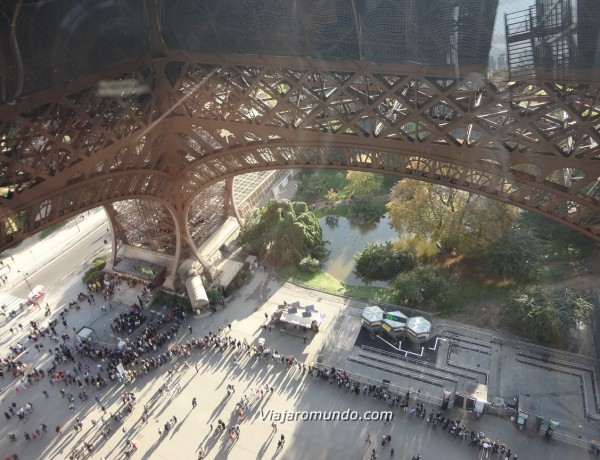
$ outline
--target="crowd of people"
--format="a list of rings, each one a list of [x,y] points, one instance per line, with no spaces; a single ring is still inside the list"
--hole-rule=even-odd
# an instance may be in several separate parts
[[[354,378],[344,370],[332,368],[325,369],[312,364],[309,367],[309,373],[317,380],[327,381],[331,385],[337,385],[340,389],[344,388],[348,392],[358,395],[362,394],[387,404],[388,408],[398,408],[398,412],[406,414],[409,419],[420,420],[433,430],[439,426],[441,432],[446,432],[451,436],[461,439],[464,446],[466,440],[470,439],[468,446],[477,447],[483,455],[496,454],[501,460],[518,460],[518,456],[511,451],[506,445],[500,441],[494,440],[482,433],[474,430],[468,430],[461,418],[453,419],[446,415],[445,411],[432,409],[428,412],[423,403],[413,401],[411,406],[411,395],[409,391],[404,394],[393,394],[388,387],[369,384],[362,384],[358,378]],[[392,439],[386,440],[385,435],[382,441],[382,448]],[[376,458],[376,452],[373,448],[373,454],[372,459]]]
[[[243,359],[267,360],[283,371],[294,369],[301,373],[308,371],[315,380],[321,380],[353,394],[366,396],[382,402],[415,420],[420,420],[429,427],[461,439],[463,445],[469,439],[468,446],[476,446],[485,453],[496,454],[503,459],[517,460],[517,456],[502,442],[493,440],[481,433],[468,430],[461,419],[451,419],[444,411],[425,408],[424,404],[416,402],[410,394],[394,394],[388,387],[362,383],[345,371],[333,368],[327,369],[312,364],[308,366],[291,355],[286,356],[273,349],[268,349],[230,336],[231,324],[214,333],[210,331],[202,337],[192,337],[191,325],[189,339],[181,344],[169,347],[170,342],[180,331],[186,314],[176,305],[150,322],[139,306],[133,304],[127,313],[120,313],[111,324],[119,331],[134,332],[143,323],[143,327],[137,335],[132,334],[126,338],[124,346],[94,346],[87,343],[80,344],[74,341],[67,341],[47,350],[53,355],[51,366],[45,370],[35,368],[26,373],[26,383],[32,385],[47,378],[51,385],[60,385],[60,394],[70,409],[74,411],[74,393],[66,390],[73,386],[79,388],[79,398],[82,402],[88,399],[86,387],[99,389],[112,383],[122,382],[122,376],[117,368],[120,363],[125,367],[130,379],[156,371],[166,364],[172,365],[166,372],[167,380],[172,379],[174,373],[187,370],[190,365],[178,363],[178,358],[189,358],[194,350],[204,350],[222,354],[231,353],[229,362],[237,367]],[[133,412],[137,397],[131,392],[125,392],[121,398],[122,407],[97,421],[91,420],[99,439],[107,439],[115,432],[113,423],[123,424],[127,416]],[[238,439],[240,432],[240,423],[247,418],[246,414],[260,397],[273,392],[274,388],[267,385],[265,389],[260,388],[252,392],[254,400],[243,396],[235,410],[237,417],[229,427],[220,419],[216,433],[228,433],[232,442]],[[12,402],[4,414],[7,419],[27,417],[33,410],[31,403],[19,408]],[[95,450],[95,443],[89,439],[82,440],[79,447],[72,452],[72,459]],[[36,440],[47,432],[44,424],[37,429],[19,435],[28,442]],[[167,432],[177,423],[177,417],[171,416],[159,430],[159,434]],[[157,400],[173,388],[178,392],[176,383],[174,387],[167,384],[160,387]],[[80,433],[84,422],[78,418],[72,428]],[[103,413],[108,413],[107,409],[96,395],[96,401]],[[391,444],[391,435],[382,437],[382,446]],[[53,323],[48,329],[51,338],[57,334]],[[236,392],[233,384],[227,386],[227,396]],[[137,449],[133,441],[129,439],[130,453]],[[14,442],[18,439],[17,433],[11,432],[9,439]],[[149,412],[146,406],[142,418],[147,421]],[[56,426],[57,437],[63,432],[62,426]],[[205,447],[200,450],[203,459]],[[278,448],[285,442],[283,437]]]
[[[16,387],[17,394],[27,388],[33,387],[37,382],[47,381],[51,386],[60,386],[59,392],[71,411],[75,411],[75,395],[68,389],[73,386],[79,388],[78,397],[81,402],[88,400],[87,387],[93,387],[97,391],[107,386],[109,382],[115,383],[124,381],[116,368],[120,364],[127,367],[126,374],[133,379],[150,362],[166,362],[176,355],[176,351],[169,350],[147,359],[140,358],[142,355],[157,351],[168,344],[180,328],[179,322],[185,317],[180,307],[173,307],[169,312],[150,324],[136,337],[128,337],[125,347],[98,346],[85,342],[66,340],[54,347],[48,345],[46,349],[52,356],[49,367],[44,370],[38,367],[29,370],[27,365],[15,355],[2,361],[2,368],[12,369],[14,376],[23,379]],[[145,320],[145,316],[137,305],[132,305],[128,313],[118,315],[115,319],[118,325],[128,328],[137,321]],[[4,413],[6,419],[24,419],[34,410],[30,402],[19,409],[13,401]],[[31,321],[31,328],[41,337],[53,341],[57,333],[55,327],[57,323],[56,319],[51,319],[47,327],[39,328],[36,322]],[[37,429],[32,432],[24,431],[21,436],[28,442],[37,440],[45,432]],[[74,455],[80,456],[83,451],[90,452],[93,444],[84,442],[83,447],[74,451]],[[126,405],[119,413],[131,413],[133,406],[130,395]],[[110,427],[103,424],[101,434],[105,439],[111,432]],[[19,438],[16,430],[10,432],[8,438],[13,442]],[[83,423],[78,418],[73,430],[79,431]],[[62,427],[57,426],[56,435],[62,434]],[[41,391],[46,398],[50,397],[48,390]],[[65,318],[62,314],[63,326],[67,327]],[[36,348],[41,352],[43,347]]]
[[[111,328],[118,333],[126,333],[130,335],[147,319],[146,315],[142,313],[142,308],[137,306],[136,304],[132,304],[129,312],[121,313],[113,320],[113,324],[111,324]]]

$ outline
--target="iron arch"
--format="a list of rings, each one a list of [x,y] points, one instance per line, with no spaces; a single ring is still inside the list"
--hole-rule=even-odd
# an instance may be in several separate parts
[[[506,171],[501,166],[490,163],[480,163],[473,165],[458,161],[451,163],[422,155],[385,152],[331,145],[326,147],[286,147],[266,155],[258,150],[247,150],[244,154],[226,155],[204,159],[192,168],[188,168],[182,180],[199,187],[206,187],[225,179],[247,172],[277,169],[302,169],[307,168],[353,170],[386,174],[444,185],[471,192],[535,212],[576,230],[600,242],[600,206],[595,198],[583,193],[572,193],[566,187],[550,182],[540,182],[532,175],[512,170]],[[221,167],[212,166],[210,161],[221,162]]]

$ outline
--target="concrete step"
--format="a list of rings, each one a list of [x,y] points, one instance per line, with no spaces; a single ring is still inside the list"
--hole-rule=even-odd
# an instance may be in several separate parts
[[[436,368],[420,365],[412,361],[407,361],[401,358],[403,357],[396,358],[362,350],[358,352],[360,357],[371,359],[381,363],[383,363],[400,368],[407,371],[411,371],[412,375],[417,374],[432,377],[430,378],[439,379],[444,381],[457,382],[458,377],[464,377],[470,379],[477,380],[477,376],[472,375],[464,370],[456,370]]]
[[[383,362],[375,361],[369,358],[365,358],[352,355],[347,359],[352,362],[398,375],[442,388],[447,387],[447,382],[438,379],[426,377],[420,375],[416,375],[408,370],[403,369],[396,366],[390,365]]]

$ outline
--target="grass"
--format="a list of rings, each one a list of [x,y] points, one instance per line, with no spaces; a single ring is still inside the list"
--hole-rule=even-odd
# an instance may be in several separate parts
[[[67,220],[63,220],[63,221],[57,223],[45,229],[40,232],[40,239],[44,239],[45,238],[54,232],[67,224]]]
[[[325,292],[368,300],[375,300],[388,303],[395,303],[397,299],[392,289],[372,286],[351,285],[343,283],[331,276],[323,272],[311,273],[303,272],[292,266],[277,269],[278,273],[289,281],[298,284]]]
[[[394,304],[398,303],[397,295],[393,289],[380,287],[348,284],[339,281],[330,275],[322,272],[312,273],[303,272],[292,266],[277,268],[278,273],[288,281],[320,291],[366,300],[374,300]],[[513,283],[506,282],[498,282],[477,280],[470,277],[459,277],[455,282],[455,291],[437,308],[432,308],[425,305],[409,305],[410,307],[425,311],[434,311],[443,317],[450,317],[463,311],[465,307],[471,307],[486,301],[504,298],[514,287]]]

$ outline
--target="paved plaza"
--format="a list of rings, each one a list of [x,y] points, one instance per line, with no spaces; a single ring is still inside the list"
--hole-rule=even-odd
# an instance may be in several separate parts
[[[2,459],[16,453],[21,459],[66,458],[87,441],[95,446],[90,458],[125,458],[132,440],[138,448],[130,458],[173,459],[196,459],[202,447],[208,459],[237,459],[272,458],[295,459],[317,458],[330,459],[369,458],[374,447],[379,458],[389,458],[393,447],[396,458],[408,459],[419,453],[422,459],[478,459],[483,454],[477,449],[422,420],[395,408],[391,425],[380,421],[285,421],[272,428],[273,418],[280,411],[356,411],[362,418],[366,411],[388,411],[387,406],[374,397],[356,394],[314,378],[300,367],[252,357],[243,352],[192,349],[190,356],[175,358],[128,385],[112,385],[97,392],[101,404],[95,402],[96,391],[88,386],[89,400],[81,402],[76,397],[73,411],[59,390],[63,385],[50,385],[47,378],[26,387],[7,374],[1,380],[3,413],[13,401],[20,408],[30,401],[34,410],[24,421],[12,416],[0,430]],[[360,351],[355,348],[357,312],[366,304],[283,283],[275,274],[260,270],[217,314],[195,318],[187,317],[171,346],[223,329],[222,335],[255,345],[263,337],[268,347],[307,365],[317,360],[374,381],[390,380],[393,386],[412,390],[410,406],[422,401],[428,411],[439,409],[434,403],[441,389],[424,381],[433,377],[415,372],[389,372],[389,364],[371,360],[370,366],[359,363]],[[490,389],[495,395],[526,393],[556,394],[554,401],[563,401],[552,416],[562,417],[569,439],[577,439],[578,419],[585,439],[597,432],[596,422],[578,416],[583,410],[579,377],[554,369],[556,362],[546,362],[547,370],[535,365],[536,373],[528,373],[517,366],[536,363],[534,349],[516,347],[506,338],[486,335],[486,331],[461,329],[462,325],[445,324],[437,362],[442,367],[449,361],[487,370]],[[462,421],[469,430],[479,431],[511,448],[522,459],[581,458],[588,453],[571,443],[555,439],[549,442],[532,430],[518,431],[508,418],[485,414],[477,420],[472,413],[451,409],[449,415]],[[306,337],[281,334],[277,329],[264,330],[265,316],[274,312],[278,305],[295,301],[316,305],[326,318],[321,332]],[[108,327],[111,320],[137,299],[138,291],[124,287],[107,313],[84,302],[80,311],[71,310],[67,316],[68,330],[88,324],[98,332],[101,340],[112,345],[117,340]],[[3,351],[23,335],[20,331],[13,335],[8,329],[31,320],[43,321],[43,311],[30,309],[11,321],[3,322],[1,335]],[[47,299],[51,304],[64,305],[83,289],[77,272]],[[32,368],[46,369],[50,366],[49,339],[41,339],[46,348],[38,353],[30,342],[22,359]],[[137,400],[132,412],[121,421],[109,420],[110,413],[116,414],[122,405],[120,398],[125,392],[133,392]],[[228,426],[240,424],[240,437],[232,443],[227,433],[216,433],[219,418]],[[36,440],[25,440],[24,432],[33,433],[43,422],[49,431]],[[241,420],[236,405],[245,394],[249,407]],[[589,407],[594,405],[591,375],[582,377],[590,396]],[[112,431],[106,439],[102,437],[102,416]],[[380,442],[383,435],[392,435],[391,444],[382,448]],[[175,416],[178,421],[166,432],[163,425]],[[181,369],[169,381],[167,372],[177,366]],[[160,396],[158,389],[166,383],[171,391]],[[78,417],[83,422],[81,431],[73,428]],[[76,384],[65,389],[76,394],[79,390]],[[503,371],[495,370],[494,363],[500,359]],[[10,432],[17,434],[17,441],[7,440]],[[228,396],[228,384],[235,386],[235,392]],[[277,447],[282,434],[286,438],[282,448]],[[54,434],[56,425],[64,429],[61,435]],[[148,405],[148,418],[144,419],[144,405]],[[58,332],[64,330],[59,321]]]

